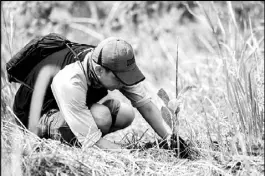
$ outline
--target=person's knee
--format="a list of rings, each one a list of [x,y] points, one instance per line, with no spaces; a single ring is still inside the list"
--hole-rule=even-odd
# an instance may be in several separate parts
[[[112,123],[112,119],[110,111],[106,106],[99,104],[93,104],[90,109],[92,115],[97,125],[102,131],[103,133],[107,133]]]
[[[118,116],[119,116],[125,119],[123,126],[124,124],[124,127],[126,127],[132,124],[133,121],[135,117],[135,112],[132,106],[129,105],[124,103],[121,103],[121,106],[119,111],[117,115]]]
[[[132,106],[129,105],[125,103],[123,103],[116,99],[109,99],[102,103],[109,109],[113,120],[113,125],[115,130],[119,129],[123,129],[131,125],[135,117],[135,112]]]

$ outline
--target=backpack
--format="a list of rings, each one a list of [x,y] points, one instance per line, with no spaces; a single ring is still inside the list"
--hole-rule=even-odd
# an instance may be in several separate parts
[[[70,41],[62,35],[54,33],[50,33],[50,34],[44,36],[40,36],[36,37],[33,39],[27,44],[8,61],[6,65],[8,80],[10,83],[13,82],[20,83],[26,86],[31,89],[29,86],[24,83],[24,81],[27,76],[30,72],[38,63],[51,54],[67,47],[71,50],[78,60],[78,54],[75,53],[71,48],[71,46],[87,46],[90,48],[95,48],[95,46],[91,45],[75,43]]]

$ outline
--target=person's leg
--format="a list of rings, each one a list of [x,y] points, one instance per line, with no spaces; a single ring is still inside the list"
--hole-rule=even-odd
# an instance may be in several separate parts
[[[111,132],[115,132],[115,131],[123,129],[131,125],[135,117],[135,113],[133,107],[125,103],[121,103],[119,100],[111,99],[112,100],[108,100],[103,103],[105,105],[110,109],[112,117],[115,121],[112,125],[110,131]]]
[[[47,113],[42,116],[39,121],[39,128],[40,134],[39,132],[39,137],[44,138],[50,138],[55,140],[59,140],[64,143],[69,144],[72,146],[81,146],[81,145],[78,141],[61,114],[59,110],[55,109],[52,109]]]
[[[104,105],[97,103],[96,103],[92,105],[90,109],[92,116],[94,119],[98,127],[101,131],[103,135],[103,136],[109,133],[111,126],[112,122],[112,118],[111,113],[109,109],[109,108]]]
[[[107,100],[102,104],[95,103],[91,106],[90,110],[93,117],[98,127],[102,132],[103,136],[109,133],[128,127],[133,121],[135,116],[134,111],[132,107],[124,103],[120,103],[120,101],[111,99],[112,100]],[[48,112],[41,117],[39,121],[39,128],[41,132],[40,137],[45,138],[49,138],[62,141],[72,145],[82,146],[78,141],[58,109],[53,109]]]
[[[127,127],[131,124],[134,119],[135,115],[133,108],[130,106],[117,100],[112,99],[108,99],[110,100],[107,100],[101,104],[93,104],[90,109],[93,117],[94,117],[96,123],[101,130],[103,134],[104,135]]]

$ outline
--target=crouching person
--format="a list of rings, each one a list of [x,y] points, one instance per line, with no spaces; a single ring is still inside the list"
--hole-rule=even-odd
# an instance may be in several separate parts
[[[103,136],[112,132],[128,127],[133,121],[135,116],[133,107],[137,109],[143,117],[151,126],[158,135],[163,139],[169,139],[172,135],[170,129],[164,121],[160,112],[149,96],[143,85],[144,76],[136,64],[135,57],[131,45],[125,41],[121,39],[111,37],[104,40],[95,48],[88,50],[82,46],[72,48],[78,54],[82,61],[80,62],[75,59],[73,54],[67,48],[50,55],[41,62],[32,70],[27,78],[26,83],[34,87],[34,91],[31,91],[22,85],[16,94],[14,106],[14,112],[29,130],[41,137],[44,137],[61,140],[73,145],[78,145],[84,147],[90,147],[94,145],[104,149],[121,149],[121,146],[103,138]],[[108,94],[108,90],[111,91],[116,89],[131,101],[132,106],[122,103],[116,99],[110,99],[100,104],[97,102]]]

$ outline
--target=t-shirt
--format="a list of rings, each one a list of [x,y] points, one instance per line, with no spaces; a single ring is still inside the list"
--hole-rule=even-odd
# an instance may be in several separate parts
[[[65,119],[67,123],[81,144],[86,147],[89,147],[93,145],[101,138],[102,134],[98,128],[86,104],[86,99],[90,97],[94,93],[90,91],[91,87],[91,83],[90,80],[86,81],[86,76],[88,67],[84,67],[85,74],[80,64],[89,65],[88,63],[91,62],[90,52],[85,58],[83,62],[76,62],[68,65],[63,69],[59,71],[53,79],[51,86],[53,94],[59,107],[60,111]],[[129,99],[134,107],[138,108],[151,101],[150,96],[146,92],[143,85],[143,81],[137,84],[132,86],[124,86],[119,90],[123,95]]]

